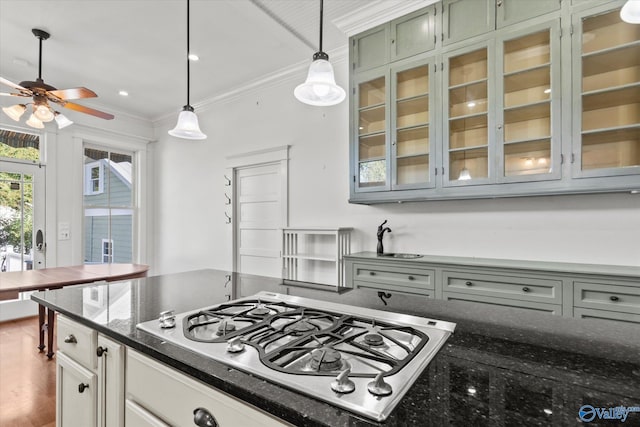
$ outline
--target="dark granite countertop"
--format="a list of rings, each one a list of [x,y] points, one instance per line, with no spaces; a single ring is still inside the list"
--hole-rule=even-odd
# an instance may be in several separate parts
[[[446,320],[457,323],[456,331],[382,425],[389,426],[573,425],[581,423],[577,413],[582,405],[598,407],[640,407],[640,327],[621,323],[593,320],[567,319],[545,314],[523,313],[515,309],[497,307],[489,309],[472,303],[435,300],[393,293],[386,307],[375,291],[355,290],[337,292],[336,288],[282,281],[277,279],[211,270],[201,270],[98,285],[76,286],[33,294],[32,299],[185,373],[298,426],[357,426],[380,425],[352,413],[276,385],[160,340],[136,329],[136,324],[157,318],[161,311],[173,309],[178,313],[222,303],[232,299],[250,296],[262,290]],[[629,413],[625,425],[640,425],[640,413]],[[597,419],[589,425],[601,425]]]

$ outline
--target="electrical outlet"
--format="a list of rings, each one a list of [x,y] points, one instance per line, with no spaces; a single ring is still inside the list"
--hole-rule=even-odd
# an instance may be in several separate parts
[[[70,224],[67,222],[61,222],[59,223],[58,224],[58,240],[69,240],[70,238]]]

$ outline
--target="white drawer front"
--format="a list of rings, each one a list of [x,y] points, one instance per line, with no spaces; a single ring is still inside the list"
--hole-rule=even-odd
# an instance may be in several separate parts
[[[356,263],[353,266],[353,281],[369,282],[394,286],[400,286],[421,289],[434,289],[434,280],[435,274],[433,270],[398,267],[394,267],[383,265],[360,264]]]
[[[97,366],[97,358],[96,354],[97,344],[97,332],[91,329],[58,314],[57,319],[57,343],[58,351],[62,351],[67,355],[87,368],[95,370]]]
[[[640,315],[640,287],[628,286],[619,286],[615,285],[591,282],[580,282],[576,281],[574,284],[574,305],[578,307],[599,309],[630,313]]]
[[[134,402],[127,399],[125,405],[125,425],[128,427],[170,427],[170,426]]]
[[[535,302],[562,304],[562,282],[558,280],[532,278],[526,277],[483,274],[471,272],[443,271],[444,283],[444,291],[481,295]]]
[[[253,426],[287,426],[287,424],[274,418],[247,404],[243,403],[228,395],[196,381],[149,358],[133,351],[127,351],[126,391],[127,397],[170,425],[181,426],[194,425],[194,411],[198,408],[204,408],[214,417],[220,427]]]
[[[562,305],[539,303],[540,302],[521,301],[510,299],[490,297],[479,295],[449,292],[443,292],[443,299],[449,301],[464,301],[493,306],[500,306],[518,309],[533,312],[543,312],[555,315],[562,315]]]

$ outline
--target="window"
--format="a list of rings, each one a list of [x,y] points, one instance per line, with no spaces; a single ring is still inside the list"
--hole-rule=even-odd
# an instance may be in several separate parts
[[[102,240],[102,263],[112,263],[113,261],[113,240],[103,239]]]
[[[84,260],[85,264],[102,263],[129,263],[133,261],[135,210],[134,154],[121,151],[112,151],[108,149],[85,145],[84,152],[85,156],[84,173]],[[118,250],[114,251],[115,246]]]

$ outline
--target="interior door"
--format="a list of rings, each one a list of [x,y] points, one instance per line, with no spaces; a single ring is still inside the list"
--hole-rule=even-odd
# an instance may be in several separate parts
[[[45,197],[45,167],[28,163],[5,161],[0,161],[0,275],[6,272],[45,268],[46,264]],[[0,321],[32,314],[33,305],[29,300],[27,305],[28,295],[21,295],[18,300],[0,302]]]
[[[286,204],[283,192],[287,190],[285,185],[283,190],[282,167],[280,162],[244,167],[235,169],[235,188],[234,193],[236,218],[235,225],[235,239],[236,243],[235,270],[242,273],[256,274],[275,277],[282,277],[281,253],[282,229],[286,224]]]

